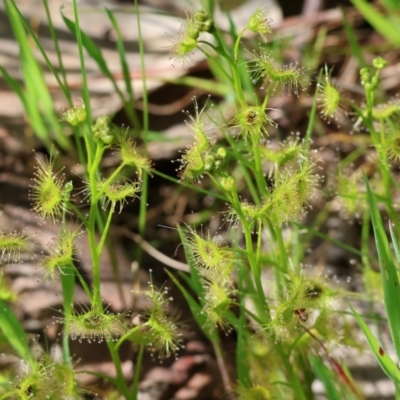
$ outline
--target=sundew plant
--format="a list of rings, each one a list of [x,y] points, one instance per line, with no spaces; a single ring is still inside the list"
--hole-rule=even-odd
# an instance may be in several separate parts
[[[319,75],[297,64],[280,62],[269,44],[273,31],[265,6],[256,9],[244,28],[238,32],[232,23],[229,34],[220,30],[213,18],[215,5],[211,0],[206,7],[188,12],[177,36],[170,42],[171,65],[189,67],[193,51],[202,51],[219,81],[228,88],[231,105],[230,117],[217,113],[211,97],[203,108],[194,97],[194,115],[185,111],[191,142],[175,162],[177,178],[169,177],[176,185],[184,185],[222,201],[225,207],[219,215],[221,226],[218,232],[183,224],[178,228],[190,273],[166,271],[184,296],[195,320],[213,347],[227,398],[246,400],[290,399],[307,400],[314,398],[313,383],[317,378],[323,383],[328,399],[363,399],[362,390],[355,384],[345,363],[332,354],[337,347],[356,344],[351,333],[358,322],[383,369],[397,387],[400,382],[398,368],[380,346],[361,316],[356,311],[347,309],[348,294],[312,265],[303,265],[311,239],[318,231],[318,221],[312,229],[302,224],[311,210],[326,201],[328,212],[339,205],[340,212],[362,225],[362,252],[346,246],[360,257],[368,300],[374,301],[377,294],[374,261],[368,250],[369,226],[371,219],[377,241],[385,300],[393,342],[399,355],[398,323],[394,285],[398,286],[396,262],[390,253],[377,202],[392,222],[390,228],[398,259],[400,255],[395,238],[399,236],[400,227],[394,194],[400,188],[391,171],[400,160],[399,103],[397,99],[385,103],[379,91],[380,74],[387,61],[377,56],[360,70],[360,82],[364,92],[361,101],[350,100],[331,78],[332,71],[324,66]],[[22,326],[8,305],[13,296],[1,295],[0,328],[13,350],[23,361],[23,369],[0,385],[0,399],[81,399],[88,393],[78,385],[70,339],[87,344],[106,342],[115,367],[116,377],[103,376],[113,388],[115,398],[137,399],[143,356],[146,349],[157,359],[176,357],[184,350],[184,342],[178,321],[169,314],[170,295],[167,286],[156,287],[152,277],[140,293],[147,298],[149,306],[139,324],[134,323],[129,309],[118,315],[101,298],[100,258],[107,249],[113,217],[129,202],[139,201],[139,234],[144,235],[149,179],[157,172],[147,154],[148,116],[146,112],[142,128],[135,115],[123,43],[119,34],[118,42],[127,91],[123,94],[116,84],[98,47],[80,30],[76,5],[74,0],[75,22],[63,16],[67,26],[76,36],[80,51],[84,88],[81,103],[72,99],[64,75],[57,72],[13,2],[5,1],[6,8],[22,52],[25,73],[38,67],[28,47],[28,32],[40,49],[49,69],[53,72],[71,107],[53,119],[57,146],[51,146],[38,110],[27,106],[33,93],[26,91],[2,68],[2,73],[9,85],[19,94],[37,134],[49,148],[49,158],[38,157],[30,191],[33,212],[42,220],[59,227],[59,232],[41,258],[37,260],[44,280],[61,280],[63,308],[53,322],[62,328],[62,359],[55,361],[46,353],[34,354]],[[356,169],[353,156],[340,161],[333,191],[328,189],[319,153],[314,147],[311,137],[319,112],[322,121],[334,124],[349,114],[353,119],[353,136],[368,135],[365,151],[375,172],[369,174],[363,163]],[[126,130],[120,131],[106,114],[93,120],[85,73],[84,48],[114,84],[132,124],[140,131],[143,146]],[[283,133],[269,105],[275,95],[308,96],[313,78],[316,84],[313,103],[306,132],[297,132],[279,141]],[[0,231],[0,256],[3,264],[18,263],[24,254],[33,254],[34,238],[19,232]],[[57,147],[69,152],[75,145],[82,170],[78,185],[74,184],[69,172],[57,167]],[[88,284],[76,266],[77,243],[83,234],[88,238],[92,269],[92,282]],[[119,351],[125,340],[135,347],[134,376],[129,380],[124,376]],[[234,369],[228,362],[221,338],[235,334],[236,346]],[[73,307],[76,280],[84,288],[88,303],[82,307]],[[109,150],[117,155],[118,165],[109,173],[103,170],[102,161]],[[66,125],[74,132],[71,142],[59,134]],[[106,11],[117,32],[119,28],[112,12]],[[255,44],[244,40],[248,33],[257,38]],[[70,220],[78,221],[80,228],[71,228]],[[55,113],[50,106],[46,120]],[[127,178],[134,169],[135,179]]]

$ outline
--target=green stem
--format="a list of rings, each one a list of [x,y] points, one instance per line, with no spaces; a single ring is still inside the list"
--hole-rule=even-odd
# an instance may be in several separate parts
[[[232,78],[226,71],[221,64],[222,63],[219,63],[210,55],[202,48],[198,47],[201,52],[205,55],[209,62],[210,62],[219,69],[231,84],[235,83],[234,82],[234,80]],[[199,42],[208,44],[214,49],[218,52],[218,50],[213,46],[207,42]]]
[[[89,300],[92,301],[92,293],[86,282],[83,277],[79,270],[77,269],[75,265],[72,265],[74,272],[77,276]]]
[[[222,350],[220,341],[213,340],[212,343],[216,357],[218,365],[221,375],[225,390],[228,397],[232,400],[236,398],[234,395],[228,372],[226,367],[223,355],[223,350]]]
[[[236,40],[236,41],[234,49],[234,61],[236,65],[238,60],[238,55],[239,47],[242,37],[247,28],[244,28],[239,34]]]
[[[232,204],[241,221],[244,233],[247,253],[248,258],[250,266],[255,283],[258,297],[258,301],[256,305],[258,309],[259,315],[264,317],[262,318],[267,321],[271,319],[269,306],[265,296],[261,280],[261,270],[254,253],[251,230],[249,225],[242,211],[240,205],[240,201],[235,190],[231,195]]]
[[[97,253],[100,255],[102,252],[103,247],[109,230],[113,214],[114,214],[116,203],[114,200],[111,204],[110,210],[108,216],[105,227],[104,227],[100,241],[97,247]]]
[[[117,376],[117,384],[118,388],[121,392],[125,398],[127,400],[132,399],[129,395],[129,390],[127,386],[125,378],[122,371],[121,362],[118,351],[116,350],[115,346],[115,342],[107,342],[108,347],[115,367]]]
[[[66,364],[72,367],[72,360],[70,352],[69,343],[69,325],[68,321],[72,313],[72,304],[74,296],[75,280],[74,275],[61,275],[61,280],[63,296],[63,306],[65,317],[63,337],[62,343],[63,357]],[[67,182],[64,187],[63,199],[62,228],[61,235],[64,235],[66,231],[66,220],[67,208],[69,203],[71,192],[73,188],[72,182]],[[62,274],[61,267],[59,269]],[[71,262],[72,265],[72,259]]]
[[[140,345],[136,363],[135,366],[135,371],[134,378],[132,386],[131,395],[130,399],[137,399],[139,388],[139,384],[140,374],[143,362],[144,348],[145,348],[143,344],[141,345]]]
[[[80,29],[78,8],[77,4],[77,0],[73,0],[73,7],[76,32],[75,32],[77,40],[78,48],[80,63],[80,70],[82,78],[82,95],[86,110],[87,116],[87,120],[89,127],[92,123],[92,117],[90,103],[90,96],[88,87],[87,70],[85,64],[85,58],[83,50],[84,48],[82,41],[81,29]]]
[[[246,104],[241,82],[239,71],[237,67],[236,61],[226,52],[223,39],[221,37],[219,31],[215,29],[213,35],[218,43],[217,52],[225,57],[231,67],[233,78],[234,83],[233,83],[236,94],[238,99],[241,104]]]
[[[89,226],[88,233],[89,245],[92,261],[93,285],[93,308],[102,310],[102,307],[100,289],[100,258],[97,249],[95,231],[96,233],[96,220],[98,212],[98,202],[99,200],[97,192],[97,175],[98,167],[101,161],[104,150],[102,146],[97,146],[93,163],[90,167],[89,172],[89,180],[91,195],[91,202],[89,216]]]
[[[85,227],[87,230],[88,228],[88,222],[86,218],[75,205],[70,202],[68,205],[68,209],[69,207],[74,213],[78,217]]]
[[[104,192],[104,188],[110,185],[119,174],[123,168],[124,168],[125,164],[122,164],[118,166],[114,171],[104,182],[101,186],[103,188],[99,191],[98,196],[100,197]]]

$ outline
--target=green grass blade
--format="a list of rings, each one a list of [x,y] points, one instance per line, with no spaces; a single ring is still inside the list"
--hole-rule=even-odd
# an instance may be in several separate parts
[[[216,330],[211,332],[203,328],[207,323],[207,319],[205,315],[201,313],[202,309],[200,305],[175,277],[170,271],[166,270],[166,272],[170,278],[179,289],[185,298],[190,308],[192,314],[197,323],[207,337],[210,341],[214,341],[218,340],[218,336]]]
[[[325,393],[328,400],[342,400],[342,397],[337,388],[335,384],[335,380],[331,371],[324,363],[320,358],[316,357],[311,357],[310,360],[313,371],[316,376],[324,385],[325,389]]]
[[[384,293],[384,299],[391,335],[398,358],[400,354],[400,309],[399,305],[400,291],[399,280],[393,257],[391,253],[390,247],[374,195],[371,190],[367,180],[364,176],[365,183],[367,188],[367,196],[368,204],[370,209],[371,217],[378,255],[381,273],[382,282]]]
[[[70,272],[66,273],[61,273],[60,276],[62,286],[63,298],[64,317],[68,318],[72,313],[73,302],[74,298],[75,284],[75,277],[73,265],[66,269]],[[67,364],[71,365],[72,360],[69,349],[69,328],[66,323],[64,326],[63,347],[63,352],[64,360]]]
[[[124,109],[132,124],[137,130],[140,130],[141,126],[135,110],[135,103],[134,92],[131,79],[130,72],[126,56],[125,48],[120,29],[117,21],[114,15],[110,10],[106,8],[105,10],[115,30],[117,38],[116,44],[120,59],[121,66],[123,74],[125,85],[125,89],[128,96],[127,100],[124,104]]]
[[[395,22],[390,20],[379,12],[378,9],[364,0],[350,0],[353,4],[364,17],[374,28],[378,32],[394,45],[399,46],[400,44],[400,31],[398,27],[400,21]]]
[[[248,275],[244,265],[240,264],[238,267],[238,287],[240,295],[239,304],[240,302],[239,313],[240,311],[238,322],[236,325],[237,336],[236,353],[236,369],[238,377],[239,382],[242,386],[247,387],[251,387],[250,369],[248,363],[246,362],[247,358],[246,343],[247,332],[246,327],[246,316],[245,299],[247,294],[245,289],[244,284]],[[252,292],[254,293],[254,288]]]
[[[41,69],[33,54],[29,38],[25,30],[23,20],[14,2],[12,1],[5,1],[6,11],[10,21],[14,35],[19,45],[20,51],[21,66],[24,77],[25,87],[25,110],[34,131],[47,147],[51,146],[53,141],[49,133],[52,131],[58,144],[65,149],[70,148],[70,142],[64,134],[61,126],[58,121],[58,118],[54,110],[54,105]]]
[[[321,83],[323,73],[323,69],[321,69],[319,73],[318,82],[314,96],[313,103],[310,115],[305,138],[305,145],[307,150],[309,150],[311,142],[311,138],[315,121],[317,109],[318,101],[318,93]]]
[[[27,360],[30,365],[33,366],[35,362],[31,354],[27,338],[24,330],[20,323],[6,303],[0,299],[0,329],[4,334],[10,344],[22,359]]]
[[[1,66],[0,67],[0,71],[4,79],[9,86],[14,92],[16,94],[17,94],[25,109],[27,108],[26,100],[25,97],[23,89],[19,83],[15,79],[11,77],[5,69]]]
[[[69,99],[69,105],[72,106],[70,90],[68,85],[66,71],[63,63],[61,50],[59,45],[59,41],[55,30],[50,11],[48,5],[48,0],[42,0],[45,8],[48,25],[50,33],[54,46],[57,55],[58,65],[63,81],[63,85],[57,73],[53,67],[52,72],[63,91],[65,96],[68,101]],[[46,53],[41,49],[42,53],[45,57],[47,64],[52,66],[51,62],[48,59]],[[41,48],[40,43],[37,43],[40,48]]]
[[[73,0],[73,7],[75,23],[73,23],[75,27],[75,31],[72,31],[76,38],[78,47],[79,56],[81,72],[82,80],[82,95],[83,101],[85,105],[87,117],[86,120],[86,127],[90,130],[93,123],[92,111],[90,101],[90,96],[88,84],[86,66],[83,51],[82,34],[79,23],[79,15],[78,11],[77,0]],[[64,16],[60,8],[60,13],[65,22]]]
[[[396,237],[391,223],[389,223],[389,229],[395,253],[397,259],[400,264],[400,250],[397,238]]]
[[[58,84],[63,92],[65,97],[71,107],[73,105],[71,101],[70,91],[65,78],[64,77],[65,82],[63,83],[60,78],[59,75],[50,60],[45,51],[38,38],[31,28],[30,26],[21,13],[17,8],[16,10],[26,30],[34,41],[37,48],[39,50],[49,69],[55,78]],[[48,14],[49,30],[54,30],[50,16],[48,12],[48,8],[46,7],[46,14]],[[53,40],[54,44],[57,50],[58,44],[58,40],[55,35]],[[59,66],[62,71],[64,70],[62,63],[61,54],[59,56],[61,65]],[[45,1],[45,7],[47,5],[47,1]],[[65,70],[63,74],[65,74]]]
[[[361,47],[358,42],[356,36],[352,27],[348,21],[345,10],[343,9],[342,8],[342,13],[344,26],[346,34],[347,37],[349,42],[351,54],[356,58],[360,67],[360,68],[368,66],[367,65],[363,56]]]
[[[123,104],[127,103],[123,94],[119,88],[113,75],[111,71],[110,71],[106,62],[99,47],[93,42],[91,38],[84,33],[80,28],[78,28],[77,24],[68,18],[62,13],[61,14],[63,19],[68,29],[78,38],[77,32],[79,29],[79,37],[80,35],[82,45],[89,54],[91,58],[95,61],[103,74],[111,81],[116,92],[120,97]]]
[[[350,306],[352,311],[370,346],[376,358],[382,369],[391,380],[397,384],[400,384],[400,372],[397,367],[395,363],[381,347],[378,341],[373,334],[368,326],[361,317],[354,309],[350,304]]]

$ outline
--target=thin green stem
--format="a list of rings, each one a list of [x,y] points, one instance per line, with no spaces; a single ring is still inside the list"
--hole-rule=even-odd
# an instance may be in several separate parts
[[[70,208],[83,224],[87,230],[88,227],[88,222],[86,218],[81,212],[74,204],[70,203],[68,204],[68,208]]]
[[[88,233],[89,245],[92,261],[93,285],[93,308],[102,309],[102,306],[100,290],[100,257],[97,248],[95,232],[96,232],[96,221],[98,213],[98,202],[99,200],[97,192],[97,179],[98,167],[100,164],[104,150],[102,146],[97,146],[93,163],[90,167],[89,172],[89,180],[91,195],[91,200],[89,216],[89,228]]]
[[[100,241],[97,247],[97,253],[100,255],[102,252],[104,244],[108,234],[112,218],[113,215],[115,210],[116,203],[114,200],[112,203],[111,201],[111,206],[109,211],[105,227],[104,227]]]
[[[236,399],[236,397],[233,392],[232,387],[227,369],[225,363],[223,355],[223,351],[222,349],[220,340],[216,341],[217,340],[213,340],[212,343],[216,357],[218,366],[220,371],[225,390],[228,397],[232,400]]]
[[[113,172],[104,182],[101,186],[101,188],[98,193],[98,195],[99,197],[103,195],[104,191],[104,187],[105,188],[111,184],[119,174],[121,172],[125,165],[124,164],[120,164]]]
[[[82,77],[82,95],[86,110],[87,116],[88,125],[92,125],[92,117],[90,103],[90,96],[89,92],[87,75],[85,62],[85,58],[83,52],[83,46],[81,33],[79,21],[79,15],[78,11],[77,0],[73,0],[73,7],[75,24],[76,28],[76,32],[75,32],[77,40],[78,48],[80,63],[80,70]]]
[[[127,400],[131,399],[130,395],[129,394],[129,389],[126,383],[126,380],[123,373],[120,359],[119,354],[116,348],[116,343],[114,342],[107,342],[107,345],[109,349],[116,371],[117,377],[117,382],[118,388],[121,392],[125,398]]]
[[[139,348],[139,350],[134,370],[134,378],[132,386],[131,395],[130,399],[137,399],[138,394],[139,390],[139,382],[142,365],[143,364],[144,348],[145,348],[143,344],[141,344]]]
[[[83,277],[78,268],[74,265],[72,265],[74,272],[77,276],[85,292],[88,297],[89,301],[92,301],[92,293],[89,287]]]
[[[269,321],[271,317],[270,316],[270,310],[264,292],[261,280],[261,272],[260,265],[257,261],[256,257],[254,253],[254,249],[252,239],[252,235],[250,227],[242,211],[240,206],[240,202],[236,191],[231,194],[232,204],[241,221],[244,233],[247,253],[248,258],[250,266],[255,283],[258,297],[258,301],[256,305],[258,309],[259,315],[262,315],[265,320]]]
[[[240,46],[241,40],[243,35],[247,29],[248,28],[244,28],[239,34],[236,40],[235,46],[234,49],[234,61],[236,65],[238,61],[239,44]]]
[[[209,62],[210,62],[216,67],[220,70],[230,83],[233,84],[234,82],[234,80],[232,78],[226,71],[221,64],[222,63],[219,63],[210,55],[206,52],[203,48],[199,47],[199,50],[205,55]],[[216,48],[207,42],[204,42],[200,41],[200,43],[204,43],[209,44],[212,48],[216,49]]]

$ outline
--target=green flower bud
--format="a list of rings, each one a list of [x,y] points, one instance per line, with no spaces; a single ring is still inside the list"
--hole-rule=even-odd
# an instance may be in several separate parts
[[[377,57],[373,60],[372,64],[377,70],[381,70],[382,69],[387,65],[387,61],[381,57]]]
[[[215,155],[211,153],[207,153],[204,157],[204,170],[206,171],[210,171],[214,168],[215,164]]]
[[[260,6],[255,12],[250,19],[248,23],[247,28],[253,32],[257,33],[264,37],[266,40],[266,36],[272,33],[272,29],[270,25],[270,21],[267,19],[265,11],[263,6]]]
[[[226,156],[227,152],[226,154],[226,149],[223,147],[219,147],[217,151],[216,158],[220,160],[224,160]]]
[[[231,177],[226,177],[222,178],[220,182],[222,189],[228,192],[232,192],[235,188],[236,187],[236,183],[234,178],[230,176]]]
[[[194,21],[194,23],[200,32],[211,32],[214,26],[213,21],[207,11],[203,9],[201,9],[195,13],[193,17]]]
[[[62,120],[67,122],[71,125],[74,126],[78,126],[85,122],[87,117],[87,116],[84,103],[80,106],[71,108],[67,110],[62,114],[61,118]]]
[[[114,143],[116,139],[115,135],[111,127],[111,121],[110,117],[106,115],[101,115],[96,121],[92,128],[92,132],[95,139],[99,144],[110,145]]]
[[[366,67],[365,67],[360,70],[360,72],[361,82],[362,86],[366,86],[370,81],[370,72],[368,68]]]

